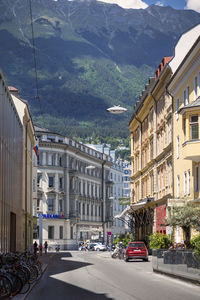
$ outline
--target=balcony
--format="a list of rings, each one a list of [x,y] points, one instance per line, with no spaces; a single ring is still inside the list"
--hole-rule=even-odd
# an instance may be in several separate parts
[[[187,141],[182,144],[183,158],[183,159],[195,161],[193,162],[200,162],[200,153],[199,149],[200,145],[200,141],[199,139],[197,140],[193,140]]]

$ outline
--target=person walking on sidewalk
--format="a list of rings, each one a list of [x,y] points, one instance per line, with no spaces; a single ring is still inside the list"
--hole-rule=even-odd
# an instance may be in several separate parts
[[[44,244],[45,254],[47,254],[48,244],[46,240]]]
[[[40,243],[39,248],[40,255],[42,255],[42,252],[43,248],[42,243]]]
[[[34,251],[35,256],[36,255],[38,250],[38,245],[36,241],[35,241],[33,245]]]

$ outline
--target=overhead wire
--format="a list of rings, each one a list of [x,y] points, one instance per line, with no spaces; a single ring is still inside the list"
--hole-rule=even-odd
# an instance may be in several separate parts
[[[35,79],[35,85],[36,91],[35,100],[36,98],[39,102],[40,108],[40,112],[42,116],[42,114],[41,103],[39,94],[38,77],[37,64],[36,55],[35,38],[34,32],[33,19],[32,2],[32,0],[29,0],[30,19],[31,23],[31,29],[32,39],[33,55],[34,63]]]

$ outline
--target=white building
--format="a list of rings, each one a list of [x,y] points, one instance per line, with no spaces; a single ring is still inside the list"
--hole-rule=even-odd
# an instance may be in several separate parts
[[[112,160],[110,156],[106,155],[66,137],[51,132],[47,130],[36,127],[36,135],[39,141],[38,166],[38,189],[37,210],[38,214],[42,215],[43,225],[43,242],[47,241],[49,245],[59,244],[62,249],[76,249],[79,241],[84,240],[94,240],[106,241],[107,231],[112,221],[112,202],[110,198],[110,191],[111,183],[109,179],[110,168],[112,164]]]
[[[124,176],[124,165],[123,160],[119,159],[116,159],[116,151],[114,150],[110,150],[110,148],[107,144],[106,147],[104,144],[98,145],[94,145],[91,144],[87,145],[101,152],[111,156],[112,157],[113,165],[111,166],[109,178],[112,183],[112,185],[110,189],[111,193],[111,198],[113,202],[113,207],[112,205],[113,213],[113,222],[111,228],[110,226],[110,230],[112,233],[112,238],[114,238],[117,234],[124,233],[127,231],[127,226],[126,222],[123,221],[118,218],[115,218],[115,216],[120,215],[125,208],[126,208],[126,204],[124,205],[122,201],[123,197],[125,197],[124,192],[125,192],[124,188],[124,184],[123,180]],[[130,176],[129,178],[129,185],[130,183]],[[127,169],[127,165],[125,168]],[[130,185],[129,188],[130,190]]]

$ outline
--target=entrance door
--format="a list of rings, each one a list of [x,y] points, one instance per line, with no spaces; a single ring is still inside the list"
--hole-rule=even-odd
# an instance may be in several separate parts
[[[10,212],[10,252],[15,252],[16,250],[16,214],[12,212]]]

